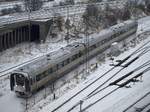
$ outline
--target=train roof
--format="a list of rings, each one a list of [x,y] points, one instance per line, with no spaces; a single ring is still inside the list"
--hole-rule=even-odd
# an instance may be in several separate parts
[[[128,20],[126,21],[125,21],[116,25],[113,26],[109,28],[111,30],[115,32],[116,32],[126,29],[131,26],[136,25],[138,23],[134,20]]]
[[[47,69],[51,66],[53,66],[62,61],[68,58],[68,57],[73,55],[77,53],[78,51],[79,53],[79,50],[84,48],[84,46],[83,45],[78,43],[79,42],[75,42],[71,44],[70,44],[65,47],[62,48],[58,50],[48,54],[45,56],[44,56],[37,60],[28,64],[28,66],[26,65],[14,71],[18,72],[22,71],[21,72],[29,73],[31,78],[32,76],[33,78],[33,76],[38,74],[41,73]]]
[[[106,29],[104,30],[103,30],[100,32],[96,34],[93,34],[86,37],[88,38],[84,38],[84,39],[80,41],[80,43],[84,43],[86,45],[90,44],[89,45],[89,46],[93,45],[105,39],[106,38],[111,36],[113,32],[111,30],[107,29]]]
[[[92,34],[92,35],[86,37],[90,40],[86,41],[88,40],[86,38],[82,40],[81,39],[81,43],[87,44],[88,42],[89,41],[90,42],[89,45],[92,45],[105,39],[106,38],[110,37],[111,36],[117,32],[124,30],[125,30],[129,27],[134,25],[137,24],[136,21],[132,20],[127,20],[129,21],[126,21],[122,23],[120,23],[116,25],[110,27],[110,28],[102,30],[102,31],[96,34]]]

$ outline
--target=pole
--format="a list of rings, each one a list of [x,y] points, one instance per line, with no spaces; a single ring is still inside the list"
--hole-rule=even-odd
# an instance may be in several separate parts
[[[31,41],[31,14],[30,16],[31,10],[31,0],[30,0],[28,6],[29,7],[28,12],[29,25],[29,41]]]
[[[46,100],[46,85],[45,88],[45,93],[44,97]]]
[[[26,98],[26,112],[28,112],[28,98]]]
[[[67,44],[69,44],[69,25],[68,23],[67,34]],[[67,22],[69,19],[69,7],[67,5]]]
[[[34,97],[34,106],[35,104],[35,99],[36,101],[35,95],[35,93],[33,97]]]
[[[82,106],[83,102],[84,101],[80,100],[80,112],[82,112]]]
[[[54,99],[55,101],[56,97],[54,90],[54,83],[52,83],[52,88],[51,86],[53,97],[53,101]]]
[[[89,74],[89,60],[88,62],[89,54],[89,35],[87,31],[87,27],[86,29],[86,44],[87,42],[86,51],[87,51],[86,58],[86,73]]]

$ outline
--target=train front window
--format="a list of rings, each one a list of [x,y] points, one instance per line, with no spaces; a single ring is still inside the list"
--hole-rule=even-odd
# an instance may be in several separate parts
[[[20,74],[16,74],[16,85],[24,86],[25,78],[24,76]]]

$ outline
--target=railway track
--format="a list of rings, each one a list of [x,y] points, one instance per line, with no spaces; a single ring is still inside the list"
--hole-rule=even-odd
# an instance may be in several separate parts
[[[133,52],[130,56],[128,56],[128,58],[126,58],[126,59],[122,60],[122,62],[120,63],[121,66],[121,63],[123,63],[129,59],[132,55],[137,54],[139,52],[143,51],[145,49],[148,48],[148,46],[146,46],[150,41],[149,41],[143,45],[141,48]],[[28,61],[28,62],[12,67],[8,69],[7,70],[1,71],[0,73],[9,71],[9,70],[15,69],[15,67],[19,67],[22,66],[26,64],[29,62],[29,63],[36,60],[37,59],[40,58],[40,57],[38,57],[35,59],[31,61]],[[0,77],[6,76],[7,74],[4,74],[3,76],[0,76]],[[110,69],[116,68],[116,66],[115,66]],[[95,82],[92,82],[95,83]],[[146,47],[145,46],[146,46]],[[42,56],[41,57],[42,57]],[[118,65],[119,66],[119,65]],[[111,70],[110,70],[111,71]],[[108,71],[109,72],[109,71]],[[106,73],[107,74],[107,73]],[[89,85],[90,86],[90,85]],[[87,88],[88,88],[88,87]],[[84,91],[84,90],[83,91]]]
[[[99,87],[100,89],[101,87],[112,79],[119,73],[124,69],[126,68],[135,61],[145,54],[150,51],[150,49],[149,49],[146,47],[148,50],[145,50],[137,56],[130,61],[124,65],[123,64],[123,68],[119,70],[119,71],[109,78],[102,84],[92,91],[88,96],[91,96],[93,94],[99,93],[101,90],[98,91]],[[132,74],[137,70],[141,68],[136,68],[138,69],[134,70],[128,74],[127,75],[128,77],[131,73]],[[124,78],[125,78],[127,77],[123,77],[119,80],[117,81],[119,81]],[[116,66],[118,66],[117,64]],[[117,83],[116,81],[115,83]],[[140,49],[140,51],[141,51],[141,50]],[[108,84],[108,86],[109,86],[109,85]],[[97,91],[97,92],[96,93],[96,91]]]
[[[99,86],[93,91],[89,94],[88,93],[87,97],[83,98],[82,101],[85,102],[95,96],[99,94],[103,91],[110,88],[110,86],[115,85],[120,86],[116,88],[111,91],[99,99],[89,105],[85,107],[82,111],[84,111],[91,107],[102,100],[103,99],[116,91],[121,88],[124,87],[131,82],[135,81],[133,79],[137,78],[141,76],[145,73],[150,70],[150,67],[147,68],[140,73],[139,73],[136,75],[132,77],[131,76],[133,73],[144,68],[145,67],[149,66],[150,64],[150,60],[148,61],[135,69],[127,74],[122,76],[122,77],[118,79],[111,83],[99,90],[97,89],[101,88],[105,83],[106,85],[106,81],[107,83],[109,79],[109,82],[111,78],[112,80],[112,77],[116,76],[120,70],[115,74]],[[68,112],[72,111],[74,108],[80,105],[80,102],[79,102],[76,104],[71,108],[66,112]],[[126,78],[130,76],[131,78],[127,80],[127,81],[120,84],[116,84],[119,82],[120,82]],[[98,90],[96,93],[95,90]]]
[[[127,107],[127,108],[123,110],[123,112],[127,112],[132,108],[138,103],[140,102],[145,98],[149,96],[150,96],[150,91],[148,92],[136,101],[131,105]],[[141,106],[139,112],[141,112],[146,109],[146,108],[150,106],[150,103],[148,103],[148,104],[142,107]]]
[[[140,49],[139,49],[135,51],[127,57],[119,62],[118,65],[117,65],[113,67],[102,75],[88,85],[78,92],[68,99],[61,104],[51,111],[52,112],[56,112],[57,111],[72,100],[84,91],[97,82],[102,78],[108,74],[108,73],[112,71],[117,67],[121,65],[130,58],[134,55],[143,50],[144,50],[144,46],[145,46],[150,42],[145,43]],[[135,60],[131,60],[128,64],[128,66],[133,63],[136,59]],[[125,68],[121,68],[118,72],[117,74],[124,69]],[[102,85],[105,85],[103,84],[99,86],[102,87]],[[72,109],[75,108],[74,105]],[[108,82],[107,80],[105,83]],[[89,96],[91,94],[90,92]],[[95,90],[94,91],[95,93]],[[92,92],[93,94],[93,91]]]
[[[149,71],[150,71],[150,68],[146,68],[145,70],[138,74],[134,76],[133,76],[126,81],[121,83],[122,84],[115,84],[119,86],[109,92],[105,95],[99,99],[90,104],[84,108],[83,109],[82,111],[84,111],[95,105],[95,104],[99,102],[108,96],[112,94],[118,90],[119,89],[123,87],[130,87],[126,85],[130,84],[132,82],[137,81],[133,79],[135,79],[138,78],[144,74],[145,73]],[[87,100],[98,94],[108,88],[108,87],[111,85],[107,86],[101,89],[101,91],[99,91],[96,93],[92,95],[87,97],[86,100]],[[146,66],[144,65],[144,64],[139,67],[135,69],[135,71],[143,68],[144,67]],[[147,65],[145,65],[147,66],[150,65],[150,60],[149,62],[148,60],[149,64]],[[148,106],[150,106],[148,105],[146,106],[144,107],[146,108]],[[119,81],[125,80],[123,79]],[[66,111],[69,112],[71,111]],[[145,63],[146,64],[148,62]],[[143,109],[144,111],[144,108]]]

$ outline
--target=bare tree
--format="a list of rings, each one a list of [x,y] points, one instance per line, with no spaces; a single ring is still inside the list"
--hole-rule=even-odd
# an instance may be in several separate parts
[[[28,10],[33,11],[38,10],[42,7],[43,3],[42,0],[25,0],[25,9]]]
[[[88,5],[84,14],[83,15],[83,21],[86,26],[86,28],[91,27],[95,27],[96,29],[99,25],[98,21],[99,19],[99,10],[96,5]]]

